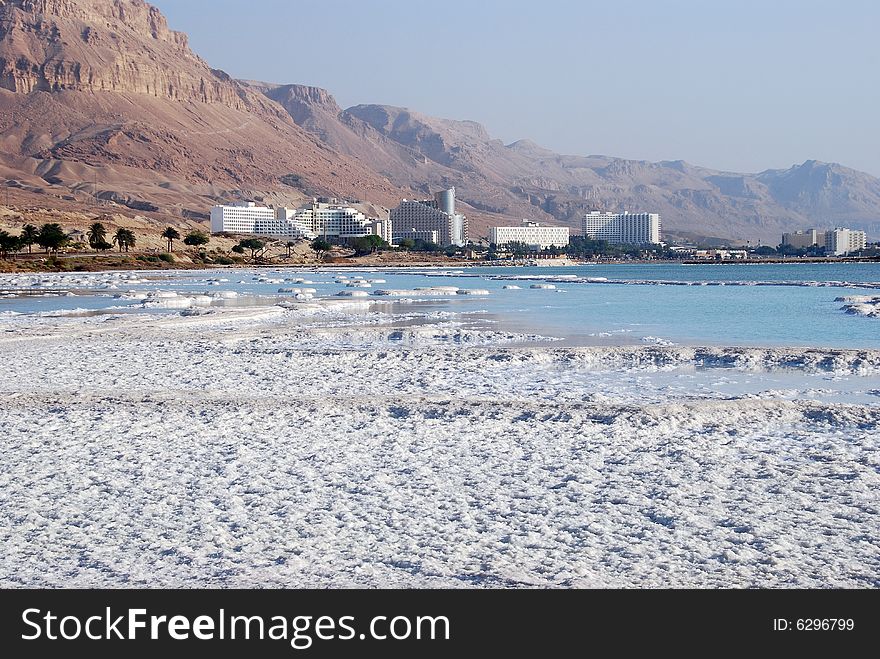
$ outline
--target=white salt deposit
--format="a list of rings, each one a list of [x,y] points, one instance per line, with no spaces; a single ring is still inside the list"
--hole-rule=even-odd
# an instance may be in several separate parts
[[[876,317],[880,318],[880,296],[847,296],[836,298],[836,301],[845,302],[842,308],[847,313],[869,317]]]
[[[425,287],[414,289],[376,289],[372,294],[376,296],[409,297],[420,297],[431,296],[429,297],[456,295],[458,291],[458,287]]]
[[[640,346],[552,348],[547,337],[511,332],[445,310],[385,312],[408,296],[456,295],[459,289],[390,290],[395,300],[357,299],[369,292],[346,287],[335,300],[290,299],[269,307],[223,306],[221,297],[151,289],[143,305],[183,305],[181,312],[95,315],[85,308],[41,315],[0,312],[0,350],[5,376],[0,382],[0,430],[5,440],[0,465],[0,587],[470,587],[878,587],[880,516],[877,506],[880,443],[880,350],[671,346],[660,336]],[[16,289],[56,291],[111,283],[129,291],[130,281],[116,274],[80,273],[69,276],[16,275]]]

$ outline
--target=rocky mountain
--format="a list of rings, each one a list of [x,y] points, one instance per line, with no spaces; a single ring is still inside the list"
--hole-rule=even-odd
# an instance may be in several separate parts
[[[781,231],[802,227],[846,224],[867,229],[873,238],[880,238],[880,180],[839,165],[811,161],[787,169],[745,174],[715,171],[679,161],[654,163],[601,156],[561,155],[527,140],[504,144],[475,122],[439,119],[400,107],[361,105],[342,110],[328,91],[315,87],[234,80],[191,52],[186,35],[170,29],[160,11],[141,0],[0,0],[0,178],[21,192],[80,204],[99,199],[143,212],[201,218],[215,201],[248,198],[292,204],[319,193],[391,207],[403,197],[418,197],[454,184],[475,236],[485,235],[488,225],[527,218],[579,227],[580,215],[596,208],[660,211],[667,235],[778,242]]]
[[[186,35],[170,30],[160,11],[141,0],[0,0],[0,174],[20,187],[73,198],[88,198],[95,193],[103,199],[137,208],[192,215],[203,214],[215,200],[258,196],[296,201],[315,194],[332,194],[389,205],[401,197],[401,190],[354,159],[336,153],[294,121],[276,102],[208,65],[190,50]]]
[[[880,179],[838,165],[810,161],[787,170],[769,170],[756,174],[723,173],[678,161],[653,163],[600,156],[583,157],[558,154],[525,139],[505,146],[475,122],[436,119],[404,108],[376,105],[360,105],[341,111],[327,91],[289,85],[265,92],[288,110],[295,122],[338,151],[355,156],[400,186],[426,189],[455,184],[461,200],[485,216],[526,217],[578,227],[582,212],[593,209],[648,210],[662,213],[667,232],[682,237],[716,237],[777,243],[783,231],[801,227],[845,224],[867,230],[875,237],[880,237]]]

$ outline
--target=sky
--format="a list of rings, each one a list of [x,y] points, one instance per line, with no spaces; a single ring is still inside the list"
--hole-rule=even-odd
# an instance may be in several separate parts
[[[753,172],[786,167],[811,159],[836,162],[880,176],[880,85],[876,84],[880,63],[880,3],[875,0],[590,0],[444,0],[150,0],[167,15],[171,27],[188,33],[192,48],[211,65],[239,78],[320,86],[330,91],[342,108],[363,103],[398,105],[434,116],[478,121],[505,143],[527,138],[558,152],[581,155],[597,154],[655,161],[676,159],[727,171]]]

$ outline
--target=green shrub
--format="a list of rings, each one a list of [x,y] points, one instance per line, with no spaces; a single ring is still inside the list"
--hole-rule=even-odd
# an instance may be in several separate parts
[[[226,256],[219,256],[214,258],[214,263],[221,265],[232,265],[236,263],[235,260]]]
[[[163,253],[159,255],[158,256],[158,260],[160,260],[167,263],[172,263],[176,262],[172,254],[168,253]]]

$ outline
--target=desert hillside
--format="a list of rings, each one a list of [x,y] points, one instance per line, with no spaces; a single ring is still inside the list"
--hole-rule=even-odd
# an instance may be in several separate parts
[[[205,63],[189,49],[186,35],[170,30],[159,10],[139,0],[4,0],[0,5],[0,177],[18,188],[57,198],[86,202],[95,198],[138,211],[152,211],[204,220],[209,207],[218,200],[256,198],[292,204],[317,194],[335,194],[351,199],[362,199],[386,206],[400,198],[402,191],[354,159],[335,153],[295,123],[279,105]]]
[[[51,207],[94,207],[162,222],[171,217],[204,222],[211,204],[244,199],[293,205],[320,194],[371,204],[364,208],[381,213],[405,197],[414,198],[453,185],[476,239],[486,235],[488,226],[527,218],[579,228],[581,214],[595,208],[660,211],[668,238],[710,237],[777,244],[781,231],[814,226],[846,225],[867,230],[871,238],[880,239],[880,180],[837,164],[808,161],[788,169],[748,174],[715,171],[679,161],[652,162],[556,153],[525,139],[506,145],[475,122],[435,118],[409,109],[382,105],[360,105],[343,110],[323,88],[236,80],[206,63],[190,49],[186,35],[171,29],[159,10],[141,0],[0,0],[0,182],[29,202]]]

